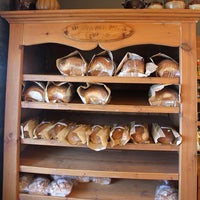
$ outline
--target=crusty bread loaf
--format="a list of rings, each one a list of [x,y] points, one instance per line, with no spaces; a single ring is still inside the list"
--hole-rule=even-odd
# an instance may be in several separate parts
[[[167,87],[166,87],[161,90],[160,90],[155,93],[155,96],[150,96],[149,101],[150,104],[154,106],[177,106],[179,102],[179,96],[177,91],[171,88]]]
[[[94,57],[94,58],[89,65],[88,71],[88,75],[91,76],[112,76],[113,72],[114,74],[114,69],[113,62],[109,58],[101,56],[96,56],[98,57]]]
[[[35,86],[31,86],[25,90],[24,96],[24,100],[27,101],[33,101],[40,102],[44,102],[44,89],[38,86],[34,85]]]
[[[86,64],[84,60],[80,57],[75,56],[71,56],[71,57],[66,58],[61,61],[59,66],[58,67],[61,72],[65,75],[70,76],[83,76],[85,74],[86,68]]]
[[[169,128],[167,128],[161,127],[162,130],[165,136],[166,137],[162,137],[158,138],[158,142],[164,144],[172,144],[175,138],[173,133],[171,129]]]
[[[143,126],[144,125],[137,125],[139,124],[135,125],[134,129],[135,131],[130,133],[131,135],[131,139],[134,141],[132,142],[139,143],[148,143],[149,141],[149,134],[147,125]]]
[[[83,101],[84,103],[91,104],[103,104],[108,103],[109,99],[109,94],[105,87],[102,85],[91,85],[90,87],[84,88],[80,86],[77,90],[77,91],[79,95]]]
[[[73,91],[72,87],[69,86],[69,87],[65,85],[49,85],[51,86],[47,87],[47,92],[46,90],[47,94],[48,102],[59,103],[66,103],[70,102],[73,96]]]
[[[179,67],[178,63],[175,63],[177,62],[170,60],[172,59],[166,59],[162,60],[162,61],[158,63],[158,67],[156,71],[157,76],[164,77],[175,77],[179,75]]]
[[[143,60],[139,59],[129,59],[125,61],[122,66],[121,71],[121,72],[132,73],[140,73],[144,74],[145,72],[145,66]]]

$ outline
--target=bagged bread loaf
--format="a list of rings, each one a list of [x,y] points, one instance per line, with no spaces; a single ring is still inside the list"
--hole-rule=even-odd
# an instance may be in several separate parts
[[[26,121],[21,124],[21,138],[33,138],[34,133],[34,129],[38,126],[39,122],[39,120],[35,119],[30,119]]]
[[[39,102],[44,102],[45,100],[45,87],[44,83],[40,82],[26,82],[23,91],[24,89],[23,94],[23,99],[24,101]]]
[[[116,146],[117,145],[123,146],[123,145],[127,144],[130,139],[130,135],[129,128],[128,126],[120,126],[114,125],[111,130],[110,133],[110,143],[112,147]]]
[[[72,145],[77,145],[86,144],[87,141],[86,136],[87,132],[89,128],[89,125],[81,124],[71,123],[61,131],[59,133],[57,136],[57,140],[63,143],[66,143]]]
[[[137,124],[133,121],[132,123],[131,121],[130,128],[130,134],[131,140],[135,143],[148,143],[150,142],[149,137],[148,125],[147,124],[141,125],[143,124]]]
[[[170,144],[174,144],[178,145],[181,144],[182,140],[182,138],[180,134],[173,128],[168,126],[160,126],[159,124],[155,123],[153,123],[152,126],[152,136],[155,143]]]
[[[178,191],[174,186],[169,183],[169,181],[163,181],[165,182],[158,186],[157,187],[155,192],[155,196],[154,200],[178,200]]]
[[[87,134],[87,146],[91,149],[96,150],[94,151],[99,151],[105,149],[106,149],[108,142],[110,130],[110,127],[108,126],[93,125],[88,131]]]
[[[87,63],[83,57],[80,53],[79,51],[74,51],[68,55],[61,58],[58,58],[56,61],[56,65],[61,74],[62,74],[66,76],[84,76],[86,74],[87,68]]]
[[[156,70],[156,76],[163,77],[179,77],[180,75],[179,66],[178,62],[177,62],[172,58],[168,56],[167,55],[162,53],[159,53],[154,55],[149,59],[153,62],[158,66]],[[157,58],[157,62],[156,60]]]
[[[113,57],[111,51],[104,51],[96,55],[94,55],[89,64],[88,69],[88,75],[91,76],[112,76],[114,74],[116,66],[114,60],[113,62]]]
[[[29,191],[29,186],[32,182],[34,178],[34,175],[32,174],[26,173],[22,173],[24,174],[20,174],[19,179],[19,192],[24,193],[28,193]]]
[[[74,92],[74,88],[72,84],[71,83],[63,82],[48,82],[48,83],[45,89],[45,101],[49,103],[49,102],[56,103],[67,103],[71,101],[73,97]]]
[[[179,104],[179,94],[177,90],[171,88],[171,87],[163,85],[152,85],[149,90],[149,97],[148,102],[149,100],[150,105],[155,106],[178,106]]]
[[[137,77],[144,76],[145,72],[145,67],[144,58],[138,55],[138,54],[127,52],[123,59],[122,60],[117,68],[116,73],[117,76],[130,76]]]
[[[111,96],[111,92],[109,88],[105,85],[100,83],[93,84],[91,83],[89,84],[88,82],[87,86],[80,86],[77,88],[77,92],[79,96],[84,104],[105,104],[109,103]]]
[[[53,196],[64,197],[68,196],[71,192],[72,191],[73,185],[72,181],[64,179],[65,178],[59,178],[55,180],[50,183],[48,187],[48,191],[49,195]]]
[[[43,121],[37,125],[33,132],[33,138],[42,139],[53,139],[51,133],[50,135],[49,130],[51,130],[53,128],[54,124],[54,122],[48,121]]]
[[[29,185],[28,189],[30,194],[44,195],[48,195],[48,187],[50,183],[50,180],[46,177],[39,176],[39,177],[34,178],[34,179],[30,185]]]

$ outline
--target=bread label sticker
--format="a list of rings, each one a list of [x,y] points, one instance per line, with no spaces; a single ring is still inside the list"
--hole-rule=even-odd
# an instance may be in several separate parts
[[[132,27],[126,24],[120,23],[104,23],[100,22],[98,23],[86,23],[72,24],[66,27],[64,31],[64,35],[68,38],[73,40],[82,41],[99,42],[103,42],[118,41],[129,37],[133,35],[134,32]]]

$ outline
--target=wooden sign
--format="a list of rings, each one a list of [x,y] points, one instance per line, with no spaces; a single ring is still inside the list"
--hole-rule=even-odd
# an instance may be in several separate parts
[[[72,24],[66,27],[64,31],[64,35],[68,38],[73,40],[84,41],[101,42],[116,41],[124,39],[130,37],[133,33],[134,32],[132,27],[126,24],[120,23],[80,23],[78,24]]]

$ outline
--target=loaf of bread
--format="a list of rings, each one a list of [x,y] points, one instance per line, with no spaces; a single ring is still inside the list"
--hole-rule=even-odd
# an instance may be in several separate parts
[[[177,135],[176,131],[173,128],[169,127],[161,126],[156,123],[153,123],[152,126],[152,136],[155,143],[170,144],[174,144],[175,142],[175,138],[179,136]]]
[[[54,124],[53,122],[47,121],[43,121],[37,125],[33,132],[33,138],[42,139],[53,139],[53,138],[49,131],[50,130],[53,128]]]
[[[75,125],[71,125],[71,126],[68,133],[67,132],[66,138],[67,142],[72,145],[75,145],[86,144],[87,139],[86,138],[86,132],[88,131],[89,127],[88,125],[82,124],[73,124]]]
[[[141,125],[143,124],[135,124],[135,122],[131,122],[130,129],[130,134],[131,140],[135,143],[147,143],[151,142],[149,140],[149,135],[148,126],[147,124]]]
[[[66,76],[84,76],[86,74],[87,68],[87,63],[83,57],[80,53],[79,51],[74,51],[68,55],[61,58],[58,58],[56,61],[56,65],[61,74],[62,74]]]
[[[122,66],[121,71],[123,73],[140,73],[144,74],[145,72],[145,68],[144,61],[139,59],[129,59],[125,61]]]
[[[28,189],[30,194],[43,195],[48,195],[48,187],[50,183],[50,180],[46,177],[39,176],[39,177],[34,178],[34,179],[30,185],[29,185]]]
[[[110,127],[108,126],[93,125],[87,132],[87,146],[91,149],[96,150],[94,151],[99,151],[105,149],[106,149],[108,142],[110,130]]]
[[[150,87],[149,94],[149,101],[150,105],[155,106],[178,106],[179,104],[179,96],[178,91],[169,87],[165,87],[161,85],[161,88],[160,85],[154,85]]]
[[[26,173],[22,173],[24,174],[20,174],[19,179],[19,192],[24,193],[28,193],[29,191],[28,186],[29,188],[29,186],[32,182],[34,178],[34,175],[32,174]]]
[[[123,59],[122,60],[117,68],[116,73],[116,75],[121,76],[122,76],[129,77],[127,76],[134,77],[139,77],[144,76],[145,72],[145,65],[143,57],[139,56],[138,54],[127,52]]]
[[[180,75],[179,71],[179,67],[178,63],[173,60],[169,59],[165,59],[163,60],[157,64],[158,66],[157,70],[156,71],[156,75],[162,77],[178,77]]]
[[[38,126],[39,122],[37,119],[30,119],[21,124],[21,138],[33,138],[34,133],[34,129]]]
[[[77,88],[77,92],[83,103],[88,104],[105,104],[109,103],[111,96],[111,92],[109,88],[103,84],[89,84],[86,86],[80,86]]]
[[[170,183],[164,183],[158,186],[157,187],[155,192],[155,196],[154,200],[178,200],[178,191],[174,186],[169,184]],[[167,180],[166,182],[168,182]]]
[[[52,83],[48,83],[45,92],[45,98],[46,102],[59,103],[67,103],[71,101],[72,100],[74,91],[73,86],[71,83],[62,82],[60,83],[50,82]]]
[[[114,72],[115,68],[115,64],[114,63],[110,58],[103,56],[97,56],[93,58],[90,63],[88,69],[88,75],[91,76],[112,76]]]
[[[33,82],[32,84],[26,87],[25,85],[24,89],[23,96],[24,101],[41,102],[44,102],[45,100],[45,87],[43,83],[37,82]]]
[[[110,142],[112,147],[118,145],[122,146],[126,144],[127,144],[130,139],[129,127],[127,126],[116,126],[114,125],[111,130],[110,133]]]
[[[48,187],[48,191],[49,195],[53,196],[64,197],[68,196],[71,193],[73,185],[72,181],[64,179],[65,178],[61,178],[57,179],[51,182]]]

